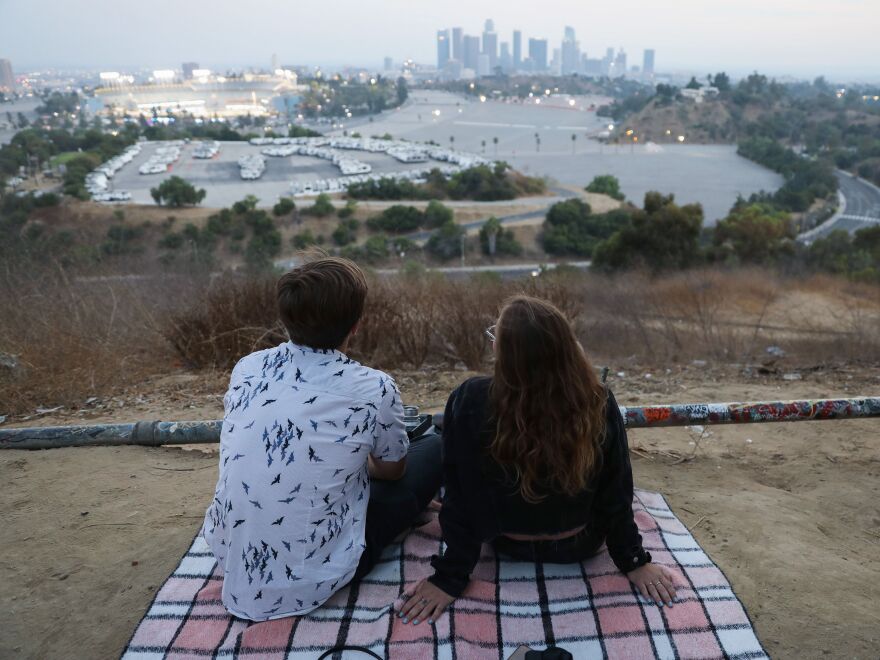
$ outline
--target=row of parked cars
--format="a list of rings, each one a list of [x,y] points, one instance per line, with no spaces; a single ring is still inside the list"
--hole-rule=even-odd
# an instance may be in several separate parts
[[[296,196],[308,196],[323,193],[331,193],[344,192],[351,184],[362,183],[372,180],[377,181],[383,179],[406,180],[416,183],[423,183],[431,170],[438,169],[445,177],[461,170],[460,166],[452,165],[441,165],[417,169],[408,170],[380,174],[376,173],[335,178],[319,179],[309,182],[292,182],[291,187],[291,195]]]
[[[110,191],[110,181],[121,168],[132,161],[141,151],[141,144],[137,143],[128,147],[120,154],[103,163],[85,177],[85,188],[95,201],[127,201],[131,199],[131,194],[126,191]]]
[[[168,167],[179,159],[184,142],[182,141],[169,141],[159,146],[151,157],[139,167],[139,173],[144,175],[164,173],[168,171]]]
[[[244,180],[255,180],[260,178],[265,171],[266,159],[259,155],[249,155],[241,157],[238,161],[240,169],[240,177]]]
[[[193,148],[192,157],[196,159],[211,159],[219,153],[220,149],[220,143],[216,141],[203,141],[205,142],[200,142]]]

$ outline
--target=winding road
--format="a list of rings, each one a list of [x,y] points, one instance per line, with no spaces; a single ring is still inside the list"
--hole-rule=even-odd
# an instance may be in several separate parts
[[[833,231],[842,230],[852,233],[863,228],[880,224],[880,188],[863,179],[838,169],[836,173],[839,185],[840,208],[836,214],[823,223],[811,230],[802,234],[797,238],[804,242],[811,242],[819,238],[825,237]]]

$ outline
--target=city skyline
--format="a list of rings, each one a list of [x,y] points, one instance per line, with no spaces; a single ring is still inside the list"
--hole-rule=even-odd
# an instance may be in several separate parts
[[[570,0],[563,0],[528,9],[511,7],[495,0],[444,3],[442,7],[422,6],[414,16],[411,5],[401,0],[362,4],[341,0],[331,15],[320,6],[279,7],[267,0],[254,0],[247,9],[253,20],[231,20],[241,9],[229,0],[197,1],[183,4],[157,0],[147,6],[132,3],[121,6],[108,0],[88,2],[51,3],[49,9],[22,2],[0,3],[0,57],[12,60],[16,73],[45,68],[105,68],[178,66],[181,61],[198,61],[211,68],[267,66],[273,52],[285,64],[380,67],[386,55],[398,62],[408,58],[427,65],[437,63],[436,31],[450,28],[450,52],[456,47],[452,26],[483,39],[486,19],[493,19],[498,49],[505,42],[510,56],[515,57],[514,29],[521,32],[523,59],[530,39],[548,40],[548,61],[563,39],[566,25],[575,29],[581,52],[600,58],[607,47],[622,48],[630,55],[630,63],[640,63],[643,50],[650,48],[663,54],[657,68],[665,72],[725,70],[736,76],[756,70],[774,75],[824,76],[848,79],[879,79],[880,43],[872,33],[880,21],[880,4],[864,0],[845,0],[832,6],[817,0],[740,1],[736,6],[707,7],[695,0],[682,0],[671,7],[660,7],[641,0],[622,0],[611,7],[588,7]],[[407,15],[405,23],[393,17]]]

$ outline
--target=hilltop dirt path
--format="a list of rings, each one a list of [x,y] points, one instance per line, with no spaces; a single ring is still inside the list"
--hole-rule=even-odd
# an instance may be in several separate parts
[[[880,503],[880,420],[712,427],[691,461],[674,462],[695,450],[696,432],[680,429],[630,431],[636,485],[660,492],[730,579],[754,621],[760,638],[773,658],[876,658],[880,640]],[[0,658],[116,658],[157,589],[176,564],[199,527],[215,483],[217,464],[215,448],[149,448],[123,447],[0,452],[3,524],[0,528]],[[737,372],[692,367],[672,373],[633,372],[611,380],[621,404],[807,398],[880,393],[880,369],[814,372],[795,382],[742,376]],[[93,402],[82,411],[16,423],[62,424],[151,418],[206,419],[218,417],[225,374],[178,374],[152,381],[111,401]],[[407,400],[428,410],[441,407],[450,388],[468,375],[467,371],[395,373]]]

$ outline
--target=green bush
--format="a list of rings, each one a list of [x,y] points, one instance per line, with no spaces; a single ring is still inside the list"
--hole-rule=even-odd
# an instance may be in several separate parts
[[[350,199],[346,202],[345,206],[338,210],[337,215],[340,219],[350,218],[354,213],[357,207],[357,203],[354,199]]]
[[[367,220],[367,227],[373,231],[381,231],[393,233],[401,233],[414,231],[420,227],[425,219],[424,214],[418,209],[412,206],[400,205],[393,205],[378,215]]]
[[[309,215],[317,217],[325,217],[335,212],[335,208],[332,203],[330,197],[325,193],[321,193],[316,197],[315,201],[312,205],[301,210],[302,215]]]
[[[277,217],[288,215],[293,212],[296,207],[292,199],[283,196],[273,207],[273,214]]]
[[[735,207],[727,217],[717,223],[712,233],[718,258],[725,259],[733,258],[740,263],[770,264],[784,255],[791,255],[794,251],[795,230],[789,213],[764,204],[749,204]]]
[[[459,225],[453,222],[448,222],[433,232],[425,245],[425,250],[434,257],[440,260],[446,261],[460,255],[461,253],[462,240],[466,235],[466,230]]]
[[[629,213],[624,210],[616,210],[605,214],[593,215],[590,206],[581,199],[575,198],[556,203],[549,209],[542,230],[541,241],[546,252],[555,255],[569,255],[585,257],[591,257],[597,245],[629,222]]]
[[[291,239],[292,244],[295,248],[300,250],[305,249],[313,245],[317,245],[321,242],[315,237],[311,231],[308,229],[294,235]]]
[[[440,227],[454,219],[453,210],[436,200],[430,200],[424,212],[423,226],[429,229],[434,229]]]
[[[331,237],[336,245],[341,246],[345,246],[355,241],[360,224],[356,219],[349,219],[341,220],[335,230],[332,232]]]
[[[624,200],[624,196],[620,190],[619,180],[614,175],[597,175],[585,189],[588,192],[606,195],[618,200]]]

